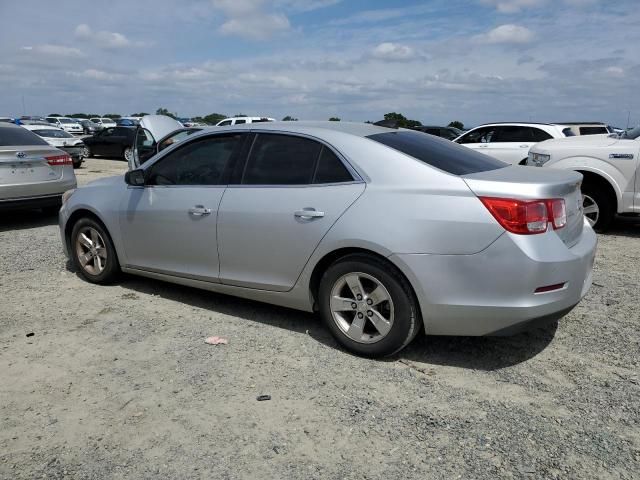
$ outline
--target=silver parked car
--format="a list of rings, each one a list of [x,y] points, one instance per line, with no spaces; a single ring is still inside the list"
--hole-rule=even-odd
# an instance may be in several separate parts
[[[83,278],[94,283],[112,282],[121,271],[308,311],[318,310],[333,335],[347,349],[366,356],[390,355],[406,346],[420,330],[437,335],[488,335],[509,333],[563,317],[589,290],[597,238],[581,213],[580,173],[511,166],[453,143],[420,132],[344,122],[287,122],[227,127],[196,132],[122,176],[98,180],[68,195],[59,215],[63,246]]]
[[[42,208],[53,211],[60,207],[63,193],[76,187],[76,179],[73,169],[72,159],[68,153],[50,146],[45,140],[29,130],[16,125],[0,123],[0,208],[10,208],[25,207]]]

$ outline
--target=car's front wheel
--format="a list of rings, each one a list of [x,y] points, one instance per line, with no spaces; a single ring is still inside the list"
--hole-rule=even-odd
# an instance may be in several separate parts
[[[340,344],[354,353],[370,357],[378,357],[392,355],[410,343],[419,330],[420,321],[417,304],[410,286],[405,278],[390,264],[369,255],[355,254],[340,259],[328,268],[321,279],[318,297],[320,313],[332,334]]]
[[[115,280],[120,271],[116,252],[110,237],[102,225],[93,219],[85,217],[77,221],[73,227],[70,242],[70,251],[73,264],[83,278],[92,283],[98,283],[102,284],[109,283]]]

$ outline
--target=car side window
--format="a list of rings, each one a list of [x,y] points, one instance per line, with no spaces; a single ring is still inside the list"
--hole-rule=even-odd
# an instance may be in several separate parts
[[[473,130],[469,132],[458,140],[458,143],[462,144],[481,143],[490,143],[492,140],[495,141],[495,127],[486,127]]]
[[[303,185],[312,183],[317,160],[321,150],[322,145],[316,141],[301,137],[278,134],[259,134],[254,143],[243,174],[242,184],[259,185]]]
[[[234,153],[240,147],[242,135],[238,134],[209,137],[193,141],[170,153],[150,167],[147,181],[148,185],[199,185],[203,186],[220,185],[225,168]]]
[[[241,124],[245,124],[246,122],[246,120],[244,119],[237,119],[239,120],[235,120],[235,124],[237,125]]]
[[[531,129],[534,143],[535,142],[539,142],[554,138],[550,134],[541,129],[532,127]]]
[[[227,120],[222,122],[218,125],[221,126],[227,126],[231,125],[232,121],[233,120]]]
[[[494,141],[497,142],[530,142],[534,141],[531,129],[529,127],[521,126],[502,126],[497,129]]]
[[[579,127],[580,135],[585,135],[604,134],[608,133],[608,131],[606,127],[602,126],[594,126],[592,127]]]
[[[353,177],[339,158],[327,147],[323,146],[318,162],[313,182],[315,184],[336,183],[349,182],[353,181]]]

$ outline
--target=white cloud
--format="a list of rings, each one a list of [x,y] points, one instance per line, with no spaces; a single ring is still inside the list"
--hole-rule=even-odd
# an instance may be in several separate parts
[[[507,14],[516,13],[528,8],[533,8],[540,7],[548,1],[546,0],[481,0],[481,3],[485,5],[495,7],[498,12]]]
[[[51,44],[43,44],[41,45],[20,47],[22,51],[49,56],[54,56],[72,58],[76,58],[83,57],[84,55],[81,50],[77,48]]]
[[[388,61],[409,61],[416,57],[413,49],[409,46],[401,44],[389,42],[385,42],[376,46],[371,52],[371,56],[378,59]]]
[[[95,32],[86,24],[79,24],[75,30],[75,36],[80,39],[91,41],[101,48],[115,49],[129,47],[133,44],[125,35],[116,32],[100,31]]]
[[[290,24],[288,19],[285,15],[278,13],[269,13],[263,10],[265,0],[212,0],[214,7],[222,11],[228,18],[219,28],[219,32],[225,35],[233,35],[256,39],[266,39],[279,32],[285,31],[290,29]]]
[[[512,24],[506,24],[497,27],[483,34],[477,35],[472,38],[478,43],[497,44],[523,44],[528,43],[534,38],[534,33],[526,27]]]

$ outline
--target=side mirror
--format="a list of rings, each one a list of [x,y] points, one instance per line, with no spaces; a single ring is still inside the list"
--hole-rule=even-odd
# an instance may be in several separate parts
[[[144,170],[138,169],[136,170],[131,170],[126,172],[124,179],[126,184],[132,186],[145,186],[145,181]]]

